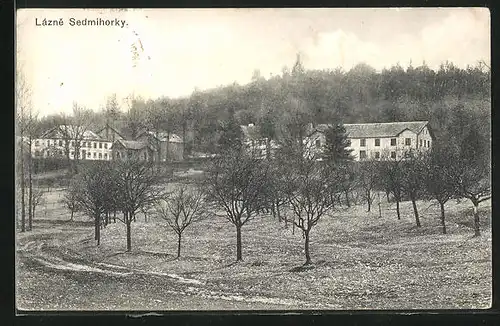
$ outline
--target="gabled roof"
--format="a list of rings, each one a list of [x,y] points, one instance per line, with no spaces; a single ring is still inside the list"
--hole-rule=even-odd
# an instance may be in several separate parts
[[[138,137],[135,138],[138,138],[147,135],[151,136],[157,139],[162,142],[166,142],[168,138],[170,143],[181,143],[183,142],[181,137],[171,132],[169,136],[169,134],[165,132],[161,132],[157,133],[152,131],[145,131],[141,133],[140,133]]]
[[[128,140],[123,140],[119,139],[121,140],[116,140],[113,144],[111,148],[113,149],[116,145],[120,145],[125,148],[127,149],[134,150],[140,150],[147,147],[150,147],[147,143],[142,141]]]
[[[91,130],[85,130],[85,128],[81,126],[71,125],[59,125],[43,133],[40,138],[50,138],[48,139],[57,138],[63,139],[66,138],[75,138],[77,137],[83,139],[98,140],[103,139]]]
[[[380,138],[387,137],[395,137],[405,130],[409,130],[417,134],[421,132],[425,126],[428,126],[428,121],[414,121],[410,122],[401,122],[379,123],[353,124],[344,124],[348,138],[371,138],[376,137]],[[317,131],[323,131],[327,129],[329,125],[323,124],[316,127]]]
[[[115,133],[116,134],[122,139],[126,139],[122,134],[112,127],[108,125],[98,131],[97,132],[97,136],[98,134],[101,138],[106,139],[105,132],[106,129],[108,129]],[[111,140],[113,139],[108,139]]]
[[[260,135],[259,128],[256,126],[252,124],[250,125],[240,125],[244,138],[250,140],[256,140],[264,138]]]

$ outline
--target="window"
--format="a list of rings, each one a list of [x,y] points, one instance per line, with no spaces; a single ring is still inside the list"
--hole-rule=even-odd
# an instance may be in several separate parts
[[[108,149],[108,143],[104,143],[104,148],[107,149]]]
[[[94,152],[93,154],[93,158],[96,158],[96,153]]]
[[[97,148],[97,145],[94,141],[93,146],[93,148]]]
[[[102,153],[99,153],[99,159],[102,159]]]
[[[391,151],[390,156],[392,159],[396,159],[396,152],[395,151]]]
[[[427,145],[429,145],[426,147],[430,147],[431,146],[431,142],[429,141],[427,141]]]
[[[347,147],[350,147],[351,145],[351,140],[349,139],[346,140],[347,144]]]
[[[71,141],[71,146],[74,147],[75,146],[75,142],[73,141]]]
[[[88,157],[91,157],[91,153],[89,151],[87,154]]]
[[[380,146],[380,139],[375,139],[375,146]]]
[[[40,151],[39,150],[35,150],[35,157],[41,156],[40,155]]]
[[[317,139],[315,143],[317,148],[320,148],[321,147],[321,143],[320,139]]]
[[[99,143],[99,148],[102,149],[102,143]]]
[[[375,159],[380,159],[380,152],[376,152],[374,153]]]
[[[108,154],[106,153],[104,153],[104,159],[107,159],[108,158]]]
[[[405,145],[407,146],[411,146],[411,138],[405,138]]]
[[[366,139],[360,139],[360,145],[361,147],[365,147],[366,145]]]
[[[36,140],[35,142],[35,146],[39,146],[39,140]]]
[[[423,144],[421,143],[423,143],[422,139],[420,139],[419,144],[419,145],[421,148]]]
[[[74,151],[71,151],[70,155],[73,156],[74,156]]]
[[[360,156],[360,159],[366,159],[366,151],[363,150],[359,152]]]
[[[396,146],[396,138],[392,138],[391,141],[391,146]]]
[[[86,156],[86,152],[87,151],[83,150],[82,149],[81,154],[82,159],[85,159],[87,155]]]

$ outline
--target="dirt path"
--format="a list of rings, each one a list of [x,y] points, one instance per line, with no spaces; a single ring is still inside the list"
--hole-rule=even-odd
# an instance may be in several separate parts
[[[83,241],[92,231],[92,226],[74,222],[56,223],[46,221],[37,225],[36,231],[20,235],[17,242],[17,304],[19,309],[34,310],[80,310],[84,309],[115,310],[216,310],[224,309],[249,310],[259,309],[272,310],[304,309],[318,307],[309,303],[293,299],[270,298],[259,296],[250,296],[237,293],[228,293],[206,286],[205,282],[191,278],[187,278],[174,274],[148,271],[100,262],[91,262],[78,253],[67,251],[67,245],[76,241]]]

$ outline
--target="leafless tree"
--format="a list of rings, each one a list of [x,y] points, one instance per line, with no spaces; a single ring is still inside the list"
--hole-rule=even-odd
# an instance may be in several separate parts
[[[44,194],[45,192],[43,188],[39,187],[32,187],[30,194],[31,200],[31,209],[32,211],[31,216],[34,221],[35,217],[36,208],[43,203],[44,198]]]
[[[320,162],[305,156],[300,151],[295,155],[290,158],[290,162],[288,175],[290,176],[287,181],[291,185],[288,188],[288,196],[290,205],[295,218],[293,222],[295,226],[302,230],[305,241],[305,252],[306,260],[304,265],[311,265],[309,242],[310,244],[310,231],[317,224],[321,217],[328,213],[334,206],[334,194],[339,192],[333,171],[327,166],[325,162]],[[303,144],[302,149],[308,146]]]
[[[23,70],[22,64],[18,64],[16,68],[16,94],[15,99],[16,103],[16,134],[18,137],[17,145],[19,146],[17,172],[21,190],[21,230],[23,233],[26,229],[26,216],[25,207],[26,181],[28,184],[28,230],[32,229],[32,197],[33,180],[32,176],[33,170],[32,152],[33,140],[37,130],[37,115],[32,106],[32,89]]]
[[[422,197],[424,190],[424,176],[426,172],[425,166],[426,158],[426,153],[413,151],[415,152],[407,153],[405,160],[401,162],[402,181],[401,187],[404,192],[409,198],[411,200],[415,218],[416,226],[419,227],[421,226],[416,200]]]
[[[261,160],[254,158],[240,150],[230,150],[221,154],[214,159],[213,163],[208,172],[204,187],[208,198],[224,211],[226,219],[235,226],[237,238],[236,241],[237,257],[237,261],[242,261],[242,244],[241,235],[243,226],[254,217],[259,210],[266,205],[266,196],[269,189],[268,184],[268,165]]]
[[[157,214],[166,221],[169,227],[176,233],[178,238],[177,245],[177,258],[179,258],[181,254],[181,241],[184,230],[193,223],[201,219],[206,216],[207,209],[206,208],[204,194],[196,189],[189,188],[187,185],[179,185],[167,197],[159,201],[157,208]]]
[[[110,173],[112,169],[109,168],[109,162],[96,162],[93,165],[84,167],[76,177],[75,181],[70,185],[74,188],[70,191],[75,191],[77,194],[77,202],[83,212],[94,220],[95,238],[98,246],[100,243],[100,227],[102,214],[105,212],[106,202],[109,192],[108,182],[107,181],[110,177]]]
[[[371,210],[371,206],[374,200],[376,195],[375,191],[377,187],[380,182],[379,170],[377,161],[367,160],[369,161],[361,161],[358,166],[359,170],[359,186],[361,189],[361,194],[363,198],[367,204],[367,211],[370,212]]]
[[[70,220],[73,221],[74,215],[74,213],[81,209],[78,199],[79,193],[78,185],[75,180],[70,181],[70,185],[66,190],[63,197],[62,201],[63,205],[71,212]]]
[[[119,200],[124,219],[120,219],[126,226],[127,251],[131,251],[131,224],[137,212],[144,207],[154,204],[157,200],[163,196],[164,190],[158,184],[159,177],[155,171],[153,164],[150,162],[143,162],[138,160],[131,159],[123,161],[119,161],[112,167],[116,172],[117,184],[116,182],[117,192],[116,196]]]
[[[476,130],[472,130],[465,139],[466,146],[462,150],[461,156],[452,166],[451,177],[454,181],[458,196],[469,199],[473,203],[474,232],[475,236],[480,236],[480,222],[478,209],[480,203],[485,201],[491,198],[491,161],[490,154],[491,150],[487,140],[481,138],[480,134]]]
[[[398,157],[394,158],[390,158],[389,153],[385,152],[381,154],[383,158],[378,164],[379,169],[377,175],[377,176],[383,189],[387,189],[393,196],[396,203],[396,207],[397,219],[400,220],[401,219],[400,208],[400,202],[402,201],[403,191],[403,177],[402,162],[405,155],[403,154]]]
[[[445,211],[444,204],[455,195],[456,191],[453,176],[453,165],[456,159],[451,148],[440,146],[434,146],[432,151],[426,162],[424,178],[427,193],[433,198],[436,199],[440,206],[441,216],[442,233],[446,235]]]

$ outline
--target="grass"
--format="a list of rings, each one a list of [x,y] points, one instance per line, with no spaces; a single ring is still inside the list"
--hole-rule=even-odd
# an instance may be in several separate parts
[[[324,216],[311,232],[311,255],[314,265],[306,269],[300,267],[305,261],[302,236],[298,229],[293,235],[291,226],[286,228],[270,216],[257,217],[242,228],[243,261],[236,263],[236,233],[234,227],[222,218],[214,218],[191,225],[184,233],[180,260],[176,258],[176,236],[161,219],[149,218],[147,223],[140,214],[132,226],[132,252],[126,252],[125,226],[121,223],[111,224],[102,230],[102,238],[100,247],[95,246],[92,226],[80,225],[80,236],[68,236],[46,248],[47,252],[58,255],[68,261],[118,270],[125,267],[135,273],[133,277],[97,281],[86,285],[80,297],[94,298],[90,307],[102,306],[102,299],[114,302],[105,307],[144,309],[150,309],[156,300],[162,301],[167,310],[180,306],[171,302],[185,302],[184,309],[427,309],[488,308],[491,304],[492,287],[491,254],[491,205],[488,201],[480,205],[482,237],[473,237],[471,204],[466,201],[459,202],[451,201],[446,205],[448,235],[442,235],[439,220],[439,208],[429,202],[419,202],[422,227],[416,227],[410,202],[401,203],[401,221],[396,218],[395,205],[382,201],[382,217],[378,217],[378,206],[374,205],[373,212],[368,213],[363,205],[339,209],[330,216]],[[55,271],[32,266],[39,275],[34,278],[42,278]],[[143,282],[147,282],[148,295],[138,293]],[[97,285],[108,291],[101,299],[97,293]],[[60,272],[58,277],[75,278],[72,272]],[[113,301],[112,292],[128,299]],[[58,298],[47,298],[46,302],[60,302]],[[143,299],[130,302],[133,294]],[[195,282],[178,282],[174,279],[195,280]],[[25,288],[24,298],[32,296]],[[70,216],[62,211],[57,216]],[[205,305],[201,298],[210,298]],[[63,209],[55,206],[55,211]]]

